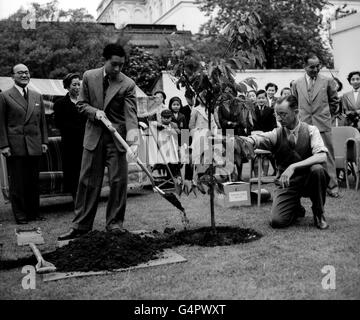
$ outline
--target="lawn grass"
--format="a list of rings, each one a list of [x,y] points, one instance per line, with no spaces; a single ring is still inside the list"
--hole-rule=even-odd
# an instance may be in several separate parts
[[[326,215],[330,230],[320,231],[314,227],[309,200],[304,198],[303,203],[307,211],[306,217],[290,228],[281,230],[271,229],[269,225],[271,203],[265,204],[260,208],[256,206],[226,209],[216,206],[216,219],[218,225],[229,225],[255,229],[264,235],[260,240],[249,243],[229,246],[208,248],[193,246],[183,246],[173,249],[187,259],[185,263],[162,266],[109,275],[83,278],[75,278],[45,283],[37,276],[36,290],[24,290],[21,285],[22,276],[21,269],[0,271],[0,299],[153,299],[157,300],[170,299],[360,299],[360,261],[359,256],[360,234],[360,192],[343,189],[344,197],[340,199],[327,198]],[[129,194],[125,227],[129,230],[157,230],[161,232],[167,227],[174,227],[178,230],[182,230],[181,215],[158,195],[146,190],[139,193]],[[70,198],[42,199],[42,210],[48,221],[35,224],[42,228],[46,244],[40,247],[42,252],[49,251],[55,248],[57,236],[67,230],[73,217],[70,204]],[[12,259],[31,255],[29,247],[17,247],[14,233],[15,225],[12,218],[10,205],[0,204],[0,243],[4,244],[3,259]],[[208,196],[199,195],[181,196],[182,201],[193,228],[208,226],[210,222]],[[324,290],[321,284],[323,276],[321,269],[326,265],[333,265],[336,271],[336,290]],[[95,221],[94,229],[103,230],[105,226],[106,199],[99,204],[98,214]],[[267,186],[267,190],[272,190],[272,186]]]

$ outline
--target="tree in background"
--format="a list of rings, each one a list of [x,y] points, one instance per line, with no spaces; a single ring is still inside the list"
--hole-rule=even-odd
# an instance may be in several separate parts
[[[209,35],[220,33],[221,29],[232,20],[240,20],[244,11],[253,12],[262,22],[258,24],[262,46],[265,57],[265,62],[264,66],[268,69],[287,68],[303,68],[302,56],[309,51],[317,53],[325,66],[332,67],[333,63],[329,49],[326,45],[324,40],[321,36],[324,28],[321,11],[329,4],[327,0],[311,0],[307,1],[295,0],[261,0],[257,1],[247,0],[204,0],[199,1],[200,9],[209,15],[216,11],[217,14],[212,18],[202,27],[202,31]],[[259,67],[259,65],[255,64],[251,67]]]
[[[146,94],[151,95],[151,91],[153,86],[155,82],[161,75],[161,71],[166,69],[166,65],[161,57],[156,56],[153,54],[141,48],[131,45],[127,45],[126,50],[128,54],[129,59],[123,71],[126,75],[133,79],[136,83]]]
[[[42,6],[36,3],[32,3],[30,9],[36,13],[36,24],[34,29],[24,29],[22,23],[23,19],[28,15],[28,10],[21,9],[7,19],[1,21],[0,37],[2,41],[0,48],[0,75],[10,75],[12,65],[20,62],[26,64],[31,71],[32,77],[39,78],[63,78],[68,72],[83,72],[88,69],[98,67],[101,60],[102,49],[105,43],[111,40],[113,36],[113,32],[108,28],[102,25],[91,22],[92,17],[83,9],[70,10],[66,11],[58,9],[58,1],[54,1]]]
[[[32,78],[41,78],[62,79],[68,72],[78,72],[82,74],[84,71],[102,66],[102,52],[106,42],[118,42],[125,46],[129,55],[128,64],[123,72],[131,77],[144,92],[149,93],[155,81],[161,74],[161,70],[165,68],[163,61],[158,57],[144,50],[128,44],[130,38],[112,27],[94,23],[94,18],[84,9],[59,10],[57,1],[52,1],[43,6],[33,2],[29,9],[36,13],[36,22],[35,29],[24,29],[21,22],[28,14],[28,10],[21,9],[7,19],[0,21],[0,36],[2,40],[0,48],[0,75],[9,76],[13,65],[20,62],[26,64],[31,71]]]

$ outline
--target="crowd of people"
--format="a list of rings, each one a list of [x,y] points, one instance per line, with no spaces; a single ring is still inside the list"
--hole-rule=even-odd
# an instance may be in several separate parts
[[[338,79],[325,77],[320,74],[321,66],[319,58],[314,54],[304,56],[304,75],[280,90],[274,82],[269,82],[264,89],[249,90],[246,94],[239,92],[237,98],[230,103],[225,103],[216,107],[210,121],[211,130],[225,137],[230,133],[241,137],[255,148],[269,149],[272,153],[263,163],[263,174],[268,176],[270,163],[277,178],[278,187],[274,195],[272,214],[272,227],[286,227],[306,212],[300,203],[301,196],[309,196],[312,202],[315,225],[320,229],[328,228],[324,215],[325,196],[339,197],[339,191],[331,133],[331,127],[335,125],[346,125],[357,126],[356,118],[360,117],[360,71],[351,72],[347,78],[353,90],[338,96],[343,86]],[[125,59],[125,51],[120,45],[110,44],[104,48],[103,55],[105,62],[103,67],[85,72],[80,86],[80,74],[70,73],[62,80],[68,94],[54,104],[55,122],[61,133],[65,189],[73,195],[75,212],[71,230],[58,238],[63,241],[77,237],[91,230],[96,213],[105,167],[108,167],[110,191],[106,213],[106,230],[111,231],[122,231],[126,207],[128,167],[128,159],[124,148],[116,142],[100,120],[106,116],[130,146],[132,159],[137,156],[139,143],[139,121],[137,117],[135,83],[121,72]],[[25,224],[31,220],[43,220],[39,213],[38,167],[41,154],[46,152],[48,142],[43,102],[41,95],[28,89],[30,73],[26,65],[18,64],[12,68],[14,87],[0,94],[0,150],[7,160],[12,208],[17,224]],[[165,150],[162,157],[174,176],[181,176],[182,166],[185,173],[184,180],[193,179],[194,169],[191,164],[182,165],[179,154],[180,148],[189,148],[191,152],[191,163],[200,163],[209,146],[206,142],[209,124],[205,91],[196,96],[192,91],[185,94],[187,104],[183,105],[179,96],[171,97],[167,105],[166,93],[159,91],[154,93],[161,101],[156,113],[146,119],[147,126],[154,129],[157,136],[171,137],[175,151],[169,159],[169,150]],[[242,179],[242,162],[236,164],[237,178]]]

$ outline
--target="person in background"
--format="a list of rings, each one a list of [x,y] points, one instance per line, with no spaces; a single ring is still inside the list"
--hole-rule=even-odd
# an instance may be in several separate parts
[[[80,90],[80,76],[76,73],[69,73],[63,80],[63,86],[68,92],[66,96],[56,101],[54,105],[54,115],[55,125],[59,128],[61,135],[62,154],[64,183],[64,188],[66,192],[70,192],[75,202],[80,173],[83,148],[83,142],[86,122],[87,118],[80,114],[76,106],[76,104]]]
[[[253,131],[260,131],[265,132],[273,130],[277,125],[276,124],[276,118],[274,113],[274,109],[267,105],[267,94],[265,90],[258,90],[256,94],[257,98],[255,109],[256,120],[254,120],[254,124]]]
[[[319,74],[321,67],[320,61],[316,54],[310,53],[304,56],[304,63],[305,75],[293,82],[292,93],[298,100],[300,112],[300,120],[308,124],[316,126],[319,130],[325,145],[328,150],[328,159],[327,168],[330,176],[330,180],[327,192],[329,196],[337,198],[340,196],[336,171],[334,150],[332,141],[331,126],[331,116],[335,114],[339,106],[339,101],[334,80]]]
[[[46,153],[48,148],[48,137],[45,116],[45,109],[42,96],[37,92],[29,89],[28,85],[30,81],[30,73],[28,67],[23,64],[17,64],[12,69],[12,77],[14,81],[14,86],[0,94],[0,152],[6,157],[6,161],[9,178],[9,187],[10,199],[13,213],[17,224],[26,224],[30,221],[38,221],[45,220],[39,213],[40,200],[39,179],[39,167],[42,154]]]
[[[278,86],[276,84],[272,83],[268,83],[265,87],[266,93],[267,93],[268,105],[272,108],[274,108],[275,104],[275,103],[277,99],[275,96],[278,90]]]
[[[204,104],[206,101],[206,90],[203,90],[198,97],[199,105],[192,110],[191,116],[189,124],[190,134],[192,138],[191,148],[192,156],[192,164],[201,164],[201,155],[208,150],[208,145],[206,137],[207,137],[209,133],[208,126],[208,110]],[[215,133],[217,126],[213,115],[211,115],[211,131]]]
[[[182,130],[183,129],[187,129],[187,125],[188,125],[185,117],[180,111],[180,110],[182,107],[182,102],[180,98],[176,96],[170,99],[168,108],[172,113],[173,116],[172,121],[173,122],[177,124],[178,129]]]
[[[251,111],[246,102],[246,101],[239,98],[235,98],[231,103],[224,103],[220,105],[219,110],[219,120],[221,127],[222,131],[222,135],[225,137],[230,135],[244,136],[248,136],[251,132],[253,126],[253,122],[252,118]],[[241,161],[236,161],[235,163],[237,171],[237,181],[242,180],[242,167],[243,163],[247,162],[247,158],[242,158]]]
[[[163,91],[156,91],[153,95],[160,98],[162,102],[163,105],[165,106],[167,96],[166,95]]]
[[[333,79],[335,83],[335,88],[337,92],[339,100],[339,104],[338,108],[332,116],[331,122],[332,120],[332,126],[341,126],[345,125],[345,121],[346,121],[343,111],[342,103],[342,99],[341,92],[343,88],[343,84],[342,83],[337,77],[333,77]]]
[[[285,97],[291,95],[291,88],[287,87],[284,87],[281,91],[281,97]]]
[[[219,121],[222,131],[223,136],[226,136],[228,128],[234,130],[234,135],[245,136],[249,135],[253,126],[253,122],[252,118],[251,111],[245,102],[239,98],[235,98],[232,102],[228,104],[224,103],[219,106],[218,114],[219,116]]]
[[[181,107],[179,112],[185,116],[186,122],[186,128],[189,129],[189,126],[192,110],[199,105],[198,100],[195,95],[191,90],[186,90],[185,94],[186,102],[187,100],[187,105]],[[190,157],[191,155],[191,149],[188,149],[192,142],[192,138],[190,134],[189,130],[183,130],[181,136],[180,141],[181,139],[181,145],[184,147],[183,150],[188,150]],[[190,191],[191,187],[190,185],[193,178],[193,166],[189,163],[185,163],[185,171],[184,180],[188,185],[187,187]]]
[[[185,94],[185,98],[187,102],[187,105],[181,107],[179,111],[181,113],[185,116],[186,123],[185,126],[187,128],[189,127],[190,117],[191,117],[191,113],[193,109],[196,105],[195,106],[196,100],[195,95],[192,91],[188,90],[186,90]]]
[[[348,76],[347,79],[349,83],[352,87],[353,88],[351,91],[344,93],[341,100],[342,102],[343,112],[348,116],[352,114],[356,116],[360,116],[360,71],[351,71]],[[347,121],[346,120],[346,125],[356,125],[352,123],[351,123],[349,117]]]
[[[180,170],[181,168],[181,164],[179,164],[178,149],[178,140],[181,132],[177,124],[174,120],[174,115],[172,111],[168,109],[166,109],[161,112],[161,122],[152,122],[151,125],[156,125],[157,141],[158,148],[161,149],[161,153],[160,150],[157,155],[158,163],[167,163],[171,172],[176,179],[181,176]],[[178,102],[179,98],[175,97],[174,101]],[[158,168],[155,164],[154,169]]]
[[[246,95],[247,99],[255,104],[256,104],[257,101],[256,92],[255,90],[249,90]]]
[[[258,90],[256,94],[257,98],[257,104],[255,108],[255,117],[254,122],[253,131],[267,132],[272,130],[277,127],[277,123],[273,107],[268,106],[267,101],[267,94],[265,90]],[[268,176],[269,165],[270,157],[273,165],[274,173],[276,170],[276,166],[271,156],[267,158],[264,158],[263,165],[263,175]],[[257,165],[257,161],[254,161],[254,174],[257,175],[258,170]]]
[[[257,103],[256,91],[255,90],[251,90],[247,92],[246,96],[247,100],[247,104],[251,113],[251,115],[253,123],[256,121],[255,107]]]
[[[159,98],[161,102],[161,104],[157,112],[153,115],[149,117],[148,118],[148,122],[153,121],[161,122],[161,112],[166,109],[168,109],[165,103],[167,97],[165,93],[162,91],[157,91],[152,95]]]
[[[184,136],[185,133],[184,129],[188,129],[187,124],[188,126],[185,116],[179,111],[182,107],[182,102],[180,98],[175,96],[170,99],[169,104],[169,109],[172,113],[173,117],[172,118],[172,122],[176,124],[179,132],[178,133],[178,137],[177,142],[178,140],[178,145],[181,146],[182,144],[181,140],[182,136],[182,132]]]

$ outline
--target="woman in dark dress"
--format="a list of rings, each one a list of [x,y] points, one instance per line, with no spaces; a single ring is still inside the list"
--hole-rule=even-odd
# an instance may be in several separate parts
[[[66,96],[56,101],[54,107],[55,125],[60,129],[62,144],[62,156],[64,179],[64,187],[66,192],[70,192],[75,202],[75,200],[80,172],[83,147],[83,143],[86,120],[86,118],[79,114],[76,107],[76,103],[80,89],[80,75],[75,73],[70,73],[64,78],[63,82],[64,88],[69,91]]]

